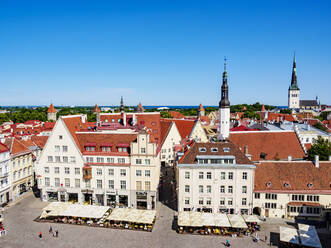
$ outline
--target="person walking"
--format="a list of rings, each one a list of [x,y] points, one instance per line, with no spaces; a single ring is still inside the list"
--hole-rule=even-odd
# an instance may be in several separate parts
[[[49,234],[53,234],[52,227],[51,225],[49,229]]]
[[[42,232],[39,233],[39,237],[41,240],[42,236]]]
[[[54,237],[58,237],[58,230],[56,230],[56,236]]]

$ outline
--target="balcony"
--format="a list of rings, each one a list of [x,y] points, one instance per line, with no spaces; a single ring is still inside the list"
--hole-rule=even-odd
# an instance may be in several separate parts
[[[92,170],[91,166],[85,165],[83,168],[83,179],[86,180],[90,180],[92,177]]]

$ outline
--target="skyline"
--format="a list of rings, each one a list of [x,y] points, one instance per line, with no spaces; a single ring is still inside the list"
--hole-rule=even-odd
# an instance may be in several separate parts
[[[315,99],[317,94],[322,104],[329,104],[329,94],[331,71],[331,51],[330,10],[331,4],[327,1],[320,1],[314,4],[282,1],[261,4],[241,2],[231,3],[222,3],[210,1],[171,2],[118,2],[98,1],[94,4],[83,0],[77,4],[73,1],[48,2],[36,1],[29,3],[22,1],[5,1],[0,3],[0,28],[3,36],[0,42],[0,83],[2,90],[0,106],[48,105],[52,102],[55,106],[68,105],[95,105],[103,106],[118,105],[121,94],[127,106],[135,106],[140,102],[145,106],[155,105],[159,106],[168,105],[216,106],[220,99],[224,55],[226,56],[229,88],[229,99],[231,104],[251,104],[257,102],[270,105],[283,106],[287,105],[287,91],[290,84],[294,50],[296,52],[298,83],[301,93],[301,99]]]

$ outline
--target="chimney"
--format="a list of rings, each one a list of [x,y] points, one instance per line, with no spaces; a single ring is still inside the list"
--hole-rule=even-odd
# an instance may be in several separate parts
[[[315,155],[314,164],[315,162],[315,167],[318,168],[319,168],[319,155]]]
[[[244,146],[244,154],[247,155],[248,153],[248,146],[246,146],[248,145]]]
[[[288,161],[292,161],[292,156],[288,156]]]

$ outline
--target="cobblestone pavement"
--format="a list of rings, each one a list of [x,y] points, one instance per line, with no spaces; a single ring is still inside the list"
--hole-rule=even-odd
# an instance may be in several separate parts
[[[139,231],[119,230],[63,224],[52,224],[53,230],[59,229],[59,238],[54,238],[48,234],[50,223],[39,223],[32,220],[40,215],[42,207],[48,205],[31,195],[4,211],[4,216],[5,220],[4,223],[8,232],[6,236],[0,238],[0,248],[43,247],[64,247],[68,248],[75,247],[118,247],[123,248],[142,247],[146,248],[173,247],[187,248],[198,247],[224,247],[225,237],[217,236],[207,236],[183,234],[181,235],[172,230],[172,226],[174,211],[162,204],[158,204],[158,214],[155,226],[152,233]],[[254,243],[251,238],[245,237],[240,238],[229,238],[233,247],[243,247],[247,248],[254,247],[269,247],[265,242]],[[269,241],[269,232],[277,232],[279,224],[276,224],[264,225],[259,235],[261,239],[267,233]],[[39,240],[38,233],[43,231],[43,238]]]

